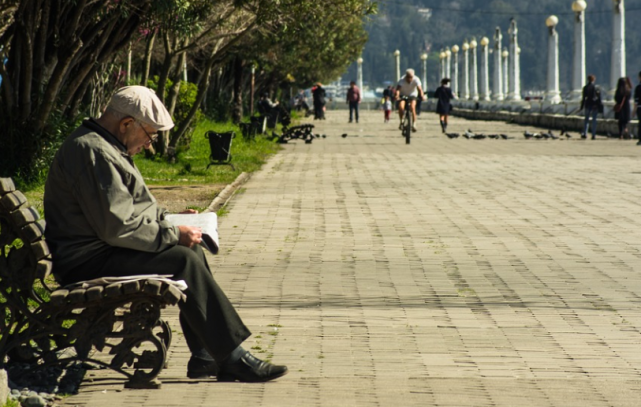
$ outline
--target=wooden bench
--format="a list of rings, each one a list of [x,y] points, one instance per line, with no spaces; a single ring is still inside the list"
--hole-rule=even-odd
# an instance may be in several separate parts
[[[160,388],[160,382],[157,377],[166,364],[167,354],[171,341],[171,331],[169,325],[161,319],[161,309],[185,300],[185,296],[179,289],[158,279],[148,278],[142,280],[93,286],[89,288],[51,289],[47,283],[52,267],[50,252],[43,235],[45,224],[33,207],[28,206],[25,196],[17,190],[11,178],[0,178],[0,368],[13,362],[30,363],[36,368],[56,364],[65,365],[76,361],[89,362],[112,369],[128,378],[125,388]]]

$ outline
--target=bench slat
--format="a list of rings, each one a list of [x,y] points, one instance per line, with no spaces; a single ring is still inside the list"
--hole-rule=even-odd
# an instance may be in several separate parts
[[[116,298],[122,295],[122,291],[121,290],[122,284],[120,283],[112,283],[105,288],[105,296],[109,297],[110,298]]]
[[[146,283],[144,287],[144,292],[150,295],[154,296],[158,296],[160,295],[163,283],[160,281],[151,279],[146,281]]]
[[[11,178],[0,178],[0,196],[6,194],[6,193],[15,191],[15,185],[13,182]]]
[[[174,305],[178,302],[183,299],[184,294],[177,288],[173,286],[168,284],[163,284],[167,286],[162,296],[163,300],[172,305]]]
[[[61,306],[65,304],[66,304],[67,297],[69,293],[69,290],[65,289],[61,289],[54,291],[51,295],[50,299],[50,303],[55,306]]]
[[[67,298],[71,304],[80,304],[85,302],[85,297],[86,289],[82,288],[77,288],[72,290],[69,294]]]
[[[102,286],[93,286],[95,287],[90,287],[86,292],[86,298],[88,302],[93,301],[99,300],[102,298],[104,291],[104,287]]]
[[[43,259],[38,262],[37,267],[37,274],[39,278],[44,279],[50,275],[52,270],[52,261],[47,259]]]
[[[48,246],[44,240],[41,240],[34,243],[31,243],[31,248],[35,256],[38,261],[49,257],[50,253]]]
[[[14,222],[18,227],[22,227],[27,224],[37,221],[40,217],[36,209],[32,207],[26,207],[28,208],[23,208],[19,210],[12,213],[11,216]]]
[[[4,195],[0,200],[0,205],[10,212],[20,207],[25,204],[27,200],[23,193],[17,190]]]
[[[42,237],[44,234],[45,227],[46,227],[44,219],[41,219],[35,222],[30,223],[23,227],[21,229],[25,236],[30,242],[34,242]]]
[[[131,281],[122,284],[122,291],[125,295],[132,294],[136,293],[140,291],[140,287],[141,285],[139,281]]]

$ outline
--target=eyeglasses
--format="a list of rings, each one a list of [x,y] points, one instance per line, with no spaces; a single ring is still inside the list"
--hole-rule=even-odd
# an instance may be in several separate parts
[[[149,134],[141,122],[137,122],[141,128],[142,128],[149,140],[146,144],[150,144],[156,141],[158,137],[158,133]]]

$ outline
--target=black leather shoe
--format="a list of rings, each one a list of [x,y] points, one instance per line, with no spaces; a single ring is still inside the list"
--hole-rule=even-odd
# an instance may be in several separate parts
[[[215,361],[211,360],[207,360],[192,356],[189,361],[187,367],[187,377],[193,379],[198,379],[207,378],[211,376],[216,376],[219,370],[218,366]]]
[[[280,377],[288,373],[287,367],[276,365],[260,360],[248,352],[243,356],[238,361],[221,366],[217,376],[218,381],[225,382],[237,381],[242,382],[266,382]]]

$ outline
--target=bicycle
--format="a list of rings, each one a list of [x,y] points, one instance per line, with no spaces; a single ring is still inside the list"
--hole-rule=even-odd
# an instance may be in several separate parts
[[[410,100],[409,96],[401,96],[398,101],[405,101],[405,109],[403,118],[401,124],[401,128],[402,134],[406,140],[406,144],[410,144],[410,140],[413,127],[414,123],[413,122],[413,117],[411,109]]]

